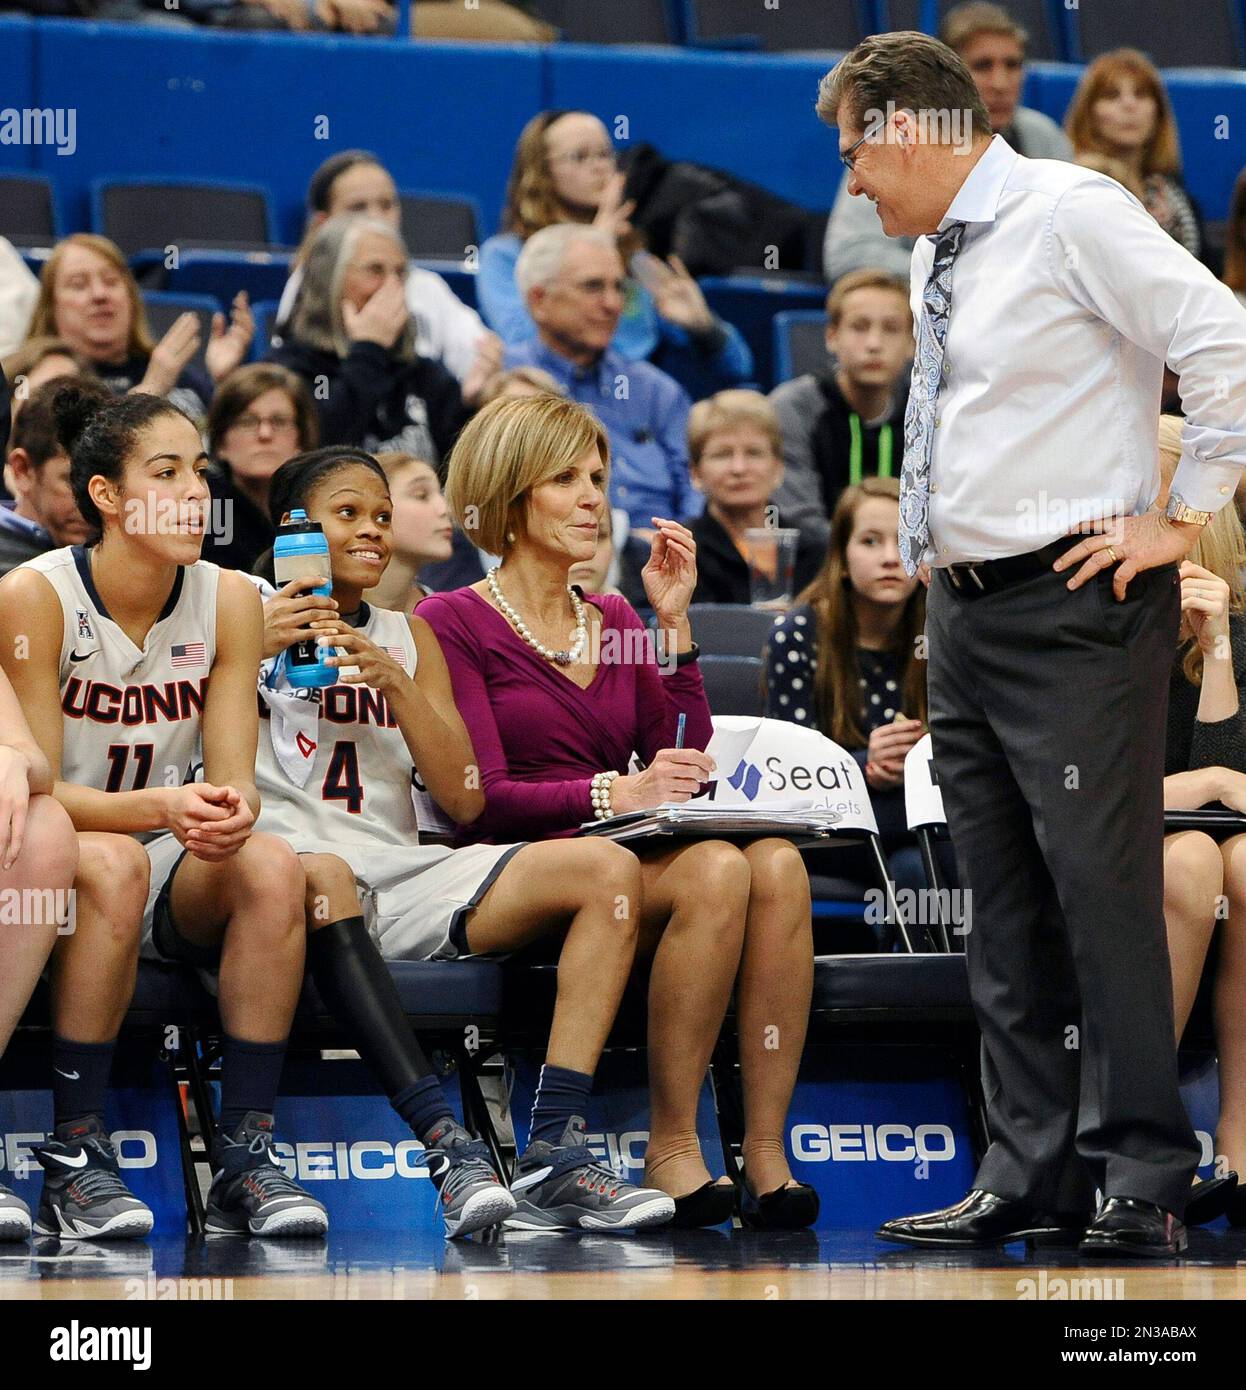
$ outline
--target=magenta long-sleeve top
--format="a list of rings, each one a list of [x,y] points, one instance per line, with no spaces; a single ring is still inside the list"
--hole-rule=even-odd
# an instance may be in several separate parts
[[[583,690],[523,641],[503,615],[472,589],[432,594],[419,604],[419,614],[434,630],[447,661],[456,703],[472,741],[487,805],[480,818],[460,831],[461,842],[504,842],[566,836],[592,817],[591,780],[597,772],[613,769],[625,775],[633,751],[647,764],[660,749],[674,747],[679,713],[687,714],[684,745],[704,750],[712,734],[711,716],[697,662],[661,672],[643,622],[623,597],[608,595],[585,596],[601,612],[600,660],[592,683]]]

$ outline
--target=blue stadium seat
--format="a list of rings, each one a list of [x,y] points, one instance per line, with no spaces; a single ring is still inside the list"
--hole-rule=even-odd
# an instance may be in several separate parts
[[[683,40],[683,0],[629,0],[624,4],[585,4],[583,0],[531,0],[525,8],[532,14],[558,29],[562,41],[591,44],[676,44]]]
[[[1073,17],[1076,59],[1088,61],[1105,52],[1121,47],[1134,47],[1146,52],[1156,63],[1166,68],[1195,67],[1240,67],[1246,59],[1246,36],[1243,31],[1244,17],[1238,0],[1202,0],[1194,7],[1186,0],[1148,0],[1144,3],[1127,6],[1090,4],[1078,8]]]
[[[711,603],[694,603],[687,612],[694,638],[704,658],[718,656],[759,658],[770,633],[775,614],[744,605]]]
[[[432,1032],[453,1031],[470,1023],[489,1031],[496,1025],[502,1014],[503,970],[499,961],[470,959],[462,961],[392,961],[388,965],[404,1010],[417,1030]],[[295,1026],[301,1028],[322,1026],[330,1021],[330,1016],[309,978],[304,984]]]
[[[699,664],[711,713],[719,715],[759,716],[763,713],[764,703],[761,691],[762,663],[760,657],[721,655],[704,655]]]
[[[274,243],[274,221],[267,188],[208,180],[103,178],[93,181],[91,195],[91,230],[112,239],[126,257],[151,248],[206,246],[267,250]]]
[[[204,295],[185,295],[154,291],[145,291],[142,296],[152,337],[157,342],[171,326],[178,316],[184,312],[193,312],[198,316],[200,323],[200,346],[193,361],[199,366],[206,369],[205,355],[210,336],[213,315],[223,309],[220,301]]]
[[[841,0],[837,3],[818,5],[781,4],[767,9],[756,0],[690,0],[689,41],[706,47],[726,43],[738,48],[744,46],[773,52],[803,50],[830,51],[850,49],[872,29],[872,5],[866,0]]]
[[[777,278],[734,276],[730,277],[706,277],[700,284],[710,308],[718,315],[735,325],[748,343],[754,359],[754,376],[766,390],[776,382],[773,348],[773,320],[776,313],[791,310],[821,310],[825,299],[825,286],[819,283]]]
[[[0,173],[0,233],[18,248],[34,247],[45,248],[52,247],[62,234],[54,184],[47,176],[39,174]]]
[[[825,369],[829,360],[826,345],[826,316],[823,310],[791,310],[774,315],[773,325],[774,345],[774,380],[776,385],[808,373],[818,373]]]
[[[209,295],[228,305],[238,291],[245,290],[252,304],[267,300],[278,300],[291,271],[294,254],[288,251],[238,251],[207,248],[191,248],[180,253],[178,266],[164,271],[158,288],[175,293]],[[130,261],[138,276],[141,265],[149,262],[149,256],[140,254]],[[157,256],[162,267],[164,257],[151,253]]]
[[[250,355],[252,361],[263,360],[272,345],[272,338],[279,306],[279,301],[275,299],[257,301],[251,305],[255,326],[255,332]]]
[[[432,259],[461,260],[467,255],[469,246],[479,248],[481,215],[478,203],[473,198],[410,191],[400,193],[401,217],[401,230],[409,255],[416,260]]]
[[[872,1017],[892,1022],[927,1021],[972,1022],[965,957],[961,954],[924,953],[918,954],[892,954],[819,957],[816,961],[811,1018],[823,1023],[866,1021]]]
[[[1031,59],[1058,60],[1066,58],[1062,0],[1009,0],[1003,6],[1029,34],[1027,53]],[[885,29],[916,29],[937,34],[948,11],[962,0],[880,0]]]

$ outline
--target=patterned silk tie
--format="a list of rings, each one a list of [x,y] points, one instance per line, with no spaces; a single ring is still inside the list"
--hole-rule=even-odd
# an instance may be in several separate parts
[[[917,326],[916,361],[905,418],[903,459],[900,491],[899,542],[902,561],[907,575],[915,575],[929,541],[929,500],[931,460],[937,401],[943,372],[943,363],[951,301],[952,270],[966,224],[954,221],[936,237],[933,266],[923,292],[921,317]]]

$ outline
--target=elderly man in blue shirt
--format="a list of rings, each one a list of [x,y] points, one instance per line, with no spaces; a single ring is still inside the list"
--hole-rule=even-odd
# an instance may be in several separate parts
[[[590,408],[608,432],[611,448],[610,505],[626,510],[634,534],[651,529],[654,516],[686,521],[700,513],[704,501],[690,483],[686,437],[690,398],[673,378],[646,361],[627,360],[609,348],[624,305],[626,271],[612,237],[590,226],[557,223],[534,234],[525,245],[516,267],[516,279],[538,329],[538,339],[506,348],[504,366],[532,365],[548,371],[571,397]]]

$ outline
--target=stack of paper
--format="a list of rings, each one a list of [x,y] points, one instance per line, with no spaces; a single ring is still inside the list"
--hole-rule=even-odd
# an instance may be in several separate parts
[[[617,815],[605,820],[585,822],[580,828],[580,834],[601,836],[620,841],[655,835],[690,836],[777,836],[798,841],[824,839],[831,833],[843,818],[837,812],[809,808],[794,810],[758,804],[746,807],[680,803]]]

